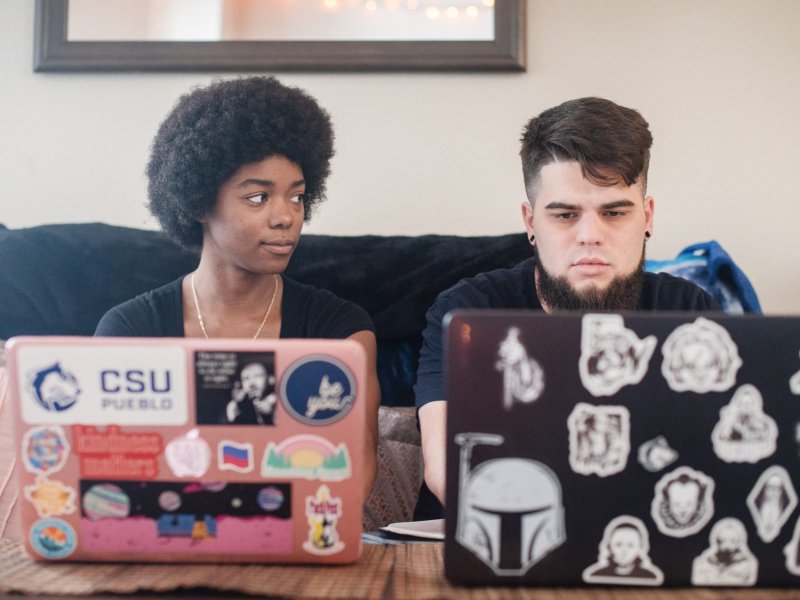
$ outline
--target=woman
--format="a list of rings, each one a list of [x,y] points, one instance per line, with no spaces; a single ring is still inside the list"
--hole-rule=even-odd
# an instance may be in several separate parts
[[[149,207],[166,233],[183,246],[201,251],[198,269],[173,282],[128,301],[110,310],[99,322],[95,336],[119,336],[233,338],[343,338],[355,340],[365,348],[368,359],[367,420],[365,475],[367,493],[375,476],[379,393],[376,371],[376,341],[372,324],[365,310],[330,293],[294,281],[282,275],[299,240],[303,224],[323,198],[333,150],[333,132],[328,114],[305,91],[285,86],[272,77],[251,77],[213,83],[181,97],[158,130],[147,167]]]

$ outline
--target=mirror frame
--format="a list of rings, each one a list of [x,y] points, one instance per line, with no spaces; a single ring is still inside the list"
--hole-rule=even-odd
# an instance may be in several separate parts
[[[34,72],[104,71],[412,71],[525,71],[525,0],[495,0],[495,39],[490,41],[253,41],[187,42],[71,42],[67,40],[67,19],[70,0],[36,0],[34,52]]]

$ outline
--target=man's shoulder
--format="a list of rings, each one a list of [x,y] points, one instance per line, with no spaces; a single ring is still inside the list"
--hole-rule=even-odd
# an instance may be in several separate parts
[[[718,303],[705,291],[696,284],[686,279],[666,273],[656,273],[646,272],[644,277],[643,288],[639,306],[639,310],[667,311],[683,311],[702,310],[715,311],[722,310]]]
[[[535,264],[535,258],[529,258],[511,267],[501,268],[477,274],[471,277],[465,278],[441,293],[437,299],[437,303],[451,303],[455,302],[465,307],[484,308],[529,308],[539,303],[536,298],[533,275]]]

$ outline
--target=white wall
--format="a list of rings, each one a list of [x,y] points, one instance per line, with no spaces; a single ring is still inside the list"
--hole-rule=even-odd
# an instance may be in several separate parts
[[[800,165],[800,3],[793,0],[531,0],[528,9],[528,71],[520,74],[278,74],[284,82],[307,88],[332,113],[337,133],[337,152],[329,185],[329,198],[306,231],[333,234],[498,234],[522,230],[518,205],[525,198],[517,157],[519,133],[527,118],[573,96],[600,95],[640,110],[649,121],[655,138],[649,190],[656,198],[656,230],[648,250],[652,258],[668,258],[689,243],[716,238],[751,277],[767,312],[800,313],[800,200],[797,181]],[[192,86],[210,81],[215,74],[36,74],[32,73],[33,1],[3,0],[0,4],[0,175],[4,190],[0,204],[0,222],[15,228],[55,222],[101,221],[131,226],[156,227],[145,210],[144,168],[151,136],[178,96]]]

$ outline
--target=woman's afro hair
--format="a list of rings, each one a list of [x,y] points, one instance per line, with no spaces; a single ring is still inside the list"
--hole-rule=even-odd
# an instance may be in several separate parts
[[[312,97],[302,90],[284,85],[274,78],[258,76],[216,82],[183,95],[160,126],[154,139],[147,167],[149,208],[164,230],[184,247],[195,249],[202,246],[202,227],[197,219],[207,213],[215,203],[219,188],[243,166],[273,156],[283,156],[300,165],[306,183],[305,202],[305,220],[309,219],[316,204],[324,199],[325,182],[330,170],[330,160],[333,155],[333,133],[329,115]]]

